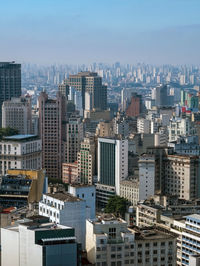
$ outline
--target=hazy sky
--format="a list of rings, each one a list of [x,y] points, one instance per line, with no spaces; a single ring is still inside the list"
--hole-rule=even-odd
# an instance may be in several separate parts
[[[125,63],[135,63],[139,62],[159,64],[165,63],[180,64],[200,64],[200,0],[5,0],[0,3],[0,61],[15,60],[21,62],[48,63],[81,63],[102,62],[111,63],[118,61]]]

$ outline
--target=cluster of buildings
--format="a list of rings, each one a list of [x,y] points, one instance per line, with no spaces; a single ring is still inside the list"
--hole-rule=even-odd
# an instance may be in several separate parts
[[[199,95],[187,89],[177,90],[167,85],[159,85],[150,89],[148,94],[126,88],[121,89],[121,100],[115,111],[108,103],[107,86],[103,84],[101,75],[96,72],[86,71],[67,76],[57,87],[57,92],[53,97],[46,91],[42,91],[35,104],[30,95],[21,95],[21,66],[13,62],[7,63],[1,62],[0,69],[3,77],[0,81],[1,128],[12,128],[18,131],[17,135],[2,136],[0,143],[0,202],[1,240],[1,261],[3,266],[10,265],[17,261],[19,265],[92,265],[104,266],[147,265],[169,266],[182,265],[198,266],[200,259],[200,148],[200,134]],[[105,213],[108,202],[114,195],[127,200],[124,218],[118,214]],[[12,79],[14,88],[4,80]],[[37,262],[32,258],[37,256]],[[13,253],[12,257],[7,254]]]

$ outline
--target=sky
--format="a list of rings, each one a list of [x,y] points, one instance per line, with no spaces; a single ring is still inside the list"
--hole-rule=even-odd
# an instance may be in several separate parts
[[[0,8],[0,61],[10,61],[25,62],[43,64],[52,64],[56,63],[67,64],[86,64],[96,62],[113,63],[117,61],[133,64],[139,63],[160,64],[199,64],[200,60],[200,0],[16,0],[1,1]]]

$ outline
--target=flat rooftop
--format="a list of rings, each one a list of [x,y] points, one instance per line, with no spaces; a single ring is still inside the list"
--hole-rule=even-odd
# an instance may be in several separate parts
[[[132,229],[128,229],[132,232],[135,233],[135,239],[138,240],[157,240],[161,239],[165,240],[168,239],[175,238],[175,235],[171,233],[164,232],[158,229],[151,227],[153,228],[147,227],[149,228],[140,228],[136,227]]]
[[[45,194],[46,196],[54,198],[61,201],[68,202],[76,202],[83,201],[83,200],[68,193],[63,193],[57,192],[59,193],[49,193]]]
[[[34,139],[39,137],[36,135],[29,135],[31,134],[22,135],[18,134],[20,135],[7,136],[3,138],[3,140],[16,141],[29,140]]]

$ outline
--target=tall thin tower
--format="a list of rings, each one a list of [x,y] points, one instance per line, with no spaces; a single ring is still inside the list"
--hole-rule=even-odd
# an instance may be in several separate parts
[[[2,105],[4,101],[9,100],[13,97],[20,97],[21,95],[21,64],[17,64],[14,62],[0,62],[0,128],[2,125]]]

